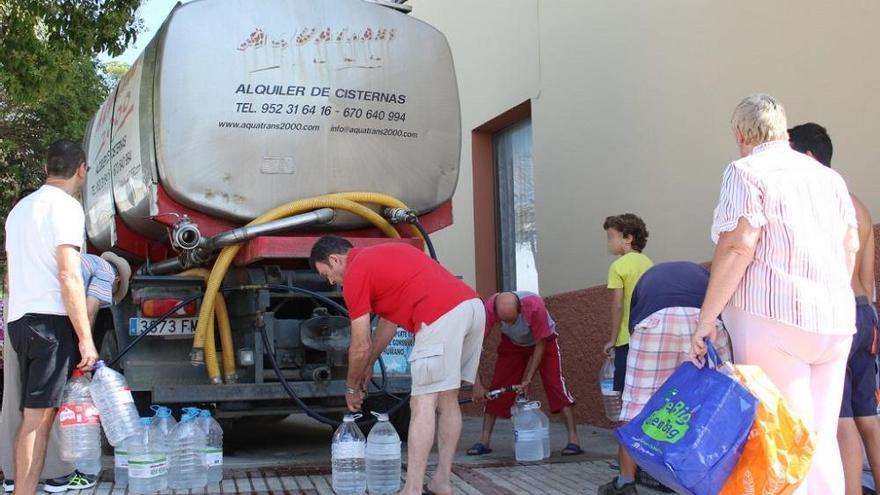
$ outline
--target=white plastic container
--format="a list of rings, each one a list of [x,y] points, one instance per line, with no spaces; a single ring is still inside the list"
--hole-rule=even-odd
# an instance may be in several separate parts
[[[114,486],[122,488],[128,485],[128,455],[133,446],[137,441],[137,435],[134,435],[122,441],[121,444],[114,448]]]
[[[540,417],[536,413],[534,408],[526,404],[517,414],[513,416],[514,428],[514,445],[515,457],[518,462],[534,462],[541,461],[544,456],[544,449],[542,435],[542,426]]]
[[[205,452],[207,441],[207,436],[197,422],[195,414],[184,414],[180,422],[172,431],[170,437],[168,480],[168,487],[177,490],[201,489],[207,485],[207,469],[205,457]]]
[[[101,457],[100,420],[99,415],[89,391],[89,380],[80,369],[75,369],[63,392],[62,403],[57,413],[60,442],[60,455],[62,459],[68,462],[85,464]]]
[[[389,416],[384,413],[372,412],[378,420],[367,437],[366,456],[367,487],[370,495],[382,495],[398,493],[400,489],[401,473],[401,443],[400,438],[394,427],[389,421]]]
[[[170,408],[158,405],[152,405],[150,409],[154,411],[154,416],[152,417],[151,426],[155,428],[163,435],[167,438],[170,433],[177,424],[177,422],[173,416]]]
[[[602,396],[606,417],[611,421],[619,421],[622,407],[621,392],[613,390],[615,368],[613,350],[604,363],[600,370],[599,379],[599,384]]]
[[[361,415],[345,414],[342,423],[333,435],[332,444],[332,483],[334,492],[338,495],[360,495],[366,492],[367,480],[365,460],[366,454],[366,440],[360,429],[355,422]]]
[[[543,455],[542,459],[546,459],[550,457],[550,447],[549,424],[549,419],[546,414],[543,413],[540,402],[533,401],[527,404],[526,407],[534,412],[539,417],[541,424],[541,434],[543,449]]]
[[[528,402],[528,400],[526,396],[522,394],[517,394],[514,403],[511,407],[511,418],[513,419],[522,411],[524,407]]]
[[[128,491],[132,494],[145,495],[164,490],[168,487],[168,464],[167,449],[164,436],[159,430],[151,427],[152,418],[142,418],[141,430],[132,443],[131,449],[128,453]]]
[[[140,421],[130,389],[123,375],[104,365],[104,361],[98,361],[89,388],[93,401],[99,412],[102,426],[108,441],[114,447],[118,446],[123,440],[136,434],[139,429]]]
[[[198,419],[198,423],[205,433],[207,438],[206,449],[206,463],[208,471],[208,483],[218,483],[222,481],[223,477],[223,431],[221,426],[208,410],[200,410]]]

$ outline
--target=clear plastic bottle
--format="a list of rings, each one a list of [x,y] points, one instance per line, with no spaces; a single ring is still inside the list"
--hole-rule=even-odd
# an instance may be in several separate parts
[[[218,483],[222,481],[223,477],[223,431],[221,426],[208,410],[200,410],[198,421],[203,430],[207,434],[206,455],[206,463],[208,471],[208,483]]]
[[[599,380],[599,384],[603,400],[603,404],[607,418],[611,421],[619,421],[622,405],[620,392],[613,390],[615,369],[614,360],[614,353],[612,352],[607,358],[600,369]]]
[[[549,458],[550,454],[549,418],[547,416],[541,409],[541,402],[534,401],[527,404],[526,407],[533,411],[538,416],[541,423],[541,434],[543,449],[543,459]]]
[[[142,418],[141,429],[132,444],[131,449],[128,454],[128,491],[132,494],[150,494],[166,489],[168,485],[168,466],[167,451],[164,437],[159,430],[151,427],[152,418]]]
[[[513,418],[514,426],[514,443],[515,457],[518,462],[534,462],[542,460],[544,452],[542,436],[542,427],[540,418],[535,412],[534,408],[526,404],[522,408]]]
[[[156,428],[163,435],[167,438],[173,429],[177,424],[177,422],[173,416],[170,408],[159,405],[151,405],[151,410],[155,412],[152,418],[151,426]]]
[[[168,480],[168,486],[175,490],[201,489],[207,485],[207,469],[205,457],[205,452],[207,441],[206,435],[196,421],[196,414],[186,413],[181,417],[181,421],[172,431],[170,437]]]
[[[63,460],[73,463],[91,461],[101,458],[100,418],[89,391],[89,380],[80,369],[75,369],[71,378],[66,385],[62,397],[62,403],[57,413],[60,442],[60,455]]]
[[[395,494],[399,492],[401,479],[401,443],[400,438],[394,427],[389,421],[389,416],[384,413],[372,412],[378,422],[374,425],[367,438],[366,455],[367,488],[371,495],[377,495]]]
[[[130,451],[139,438],[136,434],[124,440],[119,445],[114,448],[114,482],[115,486],[120,488],[125,487],[128,483],[128,456]]]
[[[116,447],[125,439],[134,435],[138,432],[140,421],[130,389],[123,375],[106,366],[103,361],[98,361],[89,387],[92,398],[100,414],[101,423],[108,441],[112,446]]]
[[[333,435],[332,444],[332,483],[334,492],[339,495],[359,495],[365,493],[367,481],[365,461],[366,449],[366,441],[363,434],[355,422],[362,415],[346,414],[342,423]]]

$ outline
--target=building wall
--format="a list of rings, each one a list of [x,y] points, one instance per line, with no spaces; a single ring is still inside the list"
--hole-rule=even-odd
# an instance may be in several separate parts
[[[873,61],[880,58],[880,36],[873,23],[880,15],[880,4],[868,0],[842,3],[786,0],[778,2],[700,2],[693,0],[628,3],[587,0],[411,0],[415,15],[445,32],[452,48],[461,94],[463,142],[461,175],[454,201],[455,225],[436,235],[441,260],[472,283],[475,275],[471,154],[471,130],[530,98],[533,128],[540,288],[545,296],[601,284],[612,259],[606,252],[602,221],[609,214],[632,212],[642,215],[651,233],[646,253],[656,261],[679,259],[709,260],[712,247],[708,233],[723,167],[737,155],[728,119],[735,105],[745,95],[760,91],[775,95],[787,106],[790,125],[812,120],[828,126],[835,143],[835,166],[870,209],[880,213],[880,198],[873,194],[874,162],[880,154],[880,140],[872,139],[880,104],[874,88],[880,87],[880,70]]]
[[[445,32],[452,48],[460,88],[463,138],[461,177],[454,200],[455,224],[436,236],[442,262],[473,284],[475,277],[473,210],[471,131],[510,109],[530,99],[534,147],[540,288],[559,326],[565,374],[578,402],[575,412],[579,421],[606,425],[597,383],[602,347],[609,323],[608,294],[602,287],[612,257],[607,254],[601,224],[606,215],[631,211],[644,217],[651,233],[646,253],[656,261],[711,259],[709,229],[724,165],[738,156],[728,120],[736,103],[751,92],[767,92],[779,98],[787,108],[790,126],[812,120],[828,127],[835,144],[834,164],[856,195],[880,218],[880,195],[874,194],[880,142],[875,136],[880,105],[876,90],[880,85],[880,32],[875,29],[880,3],[864,0],[837,2],[782,0],[778,2],[701,2],[694,0],[631,3],[585,0],[410,0],[415,15]],[[481,371],[485,380],[491,374],[497,334],[487,341]],[[533,396],[544,397],[537,384]]]

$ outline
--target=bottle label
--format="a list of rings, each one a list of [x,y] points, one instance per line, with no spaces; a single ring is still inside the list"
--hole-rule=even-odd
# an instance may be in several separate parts
[[[515,438],[515,442],[523,442],[534,441],[539,439],[539,431],[531,430],[515,430],[514,433]]]
[[[208,467],[223,466],[223,453],[222,449],[208,448],[206,451],[206,464]]]
[[[156,457],[156,458],[145,460],[129,460],[128,465],[129,478],[148,479],[153,478],[167,474],[168,466],[166,457]]]
[[[127,452],[122,450],[117,449],[114,456],[115,460],[115,467],[120,468],[128,468],[129,465],[128,462]]]
[[[61,404],[58,411],[59,425],[62,428],[77,426],[92,425],[98,425],[100,421],[98,410],[93,403]]]
[[[600,385],[603,395],[611,395],[614,393],[613,388],[613,379],[604,379],[600,381]]]
[[[367,457],[377,456],[386,457],[399,457],[401,453],[401,442],[391,443],[368,443],[366,450]]]
[[[360,458],[365,458],[365,449],[366,445],[365,442],[340,442],[332,445],[332,458],[337,459]]]

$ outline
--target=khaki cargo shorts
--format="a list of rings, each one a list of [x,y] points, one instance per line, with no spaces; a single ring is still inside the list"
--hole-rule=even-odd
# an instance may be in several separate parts
[[[414,345],[409,358],[411,366],[412,386],[411,396],[422,395],[460,388],[462,380],[473,384],[476,377],[485,329],[485,308],[480,298],[474,298],[460,304],[429,325],[424,326],[415,334]]]

